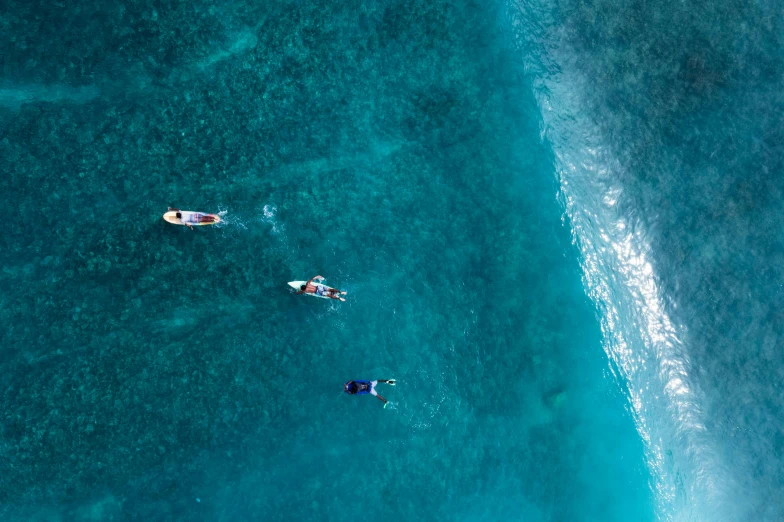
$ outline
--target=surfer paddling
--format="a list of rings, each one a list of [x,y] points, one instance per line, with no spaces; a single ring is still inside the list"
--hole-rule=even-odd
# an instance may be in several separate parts
[[[168,207],[169,212],[175,212],[175,217],[178,223],[186,226],[193,231],[193,224],[213,224],[219,221],[216,216],[210,214],[206,214],[198,212],[182,211],[176,208]]]
[[[350,381],[344,384],[344,392],[353,395],[361,395],[370,394],[375,396],[383,402],[385,408],[388,403],[388,401],[375,391],[375,387],[379,382],[394,386],[396,385],[396,379],[390,379],[386,380],[382,379],[372,381],[356,380]]]
[[[309,280],[303,285],[301,285],[297,294],[313,294],[320,297],[327,297],[333,299],[338,299],[344,302],[346,300],[340,296],[342,295],[346,295],[347,292],[332,288],[322,284],[325,278],[320,275],[317,275]]]

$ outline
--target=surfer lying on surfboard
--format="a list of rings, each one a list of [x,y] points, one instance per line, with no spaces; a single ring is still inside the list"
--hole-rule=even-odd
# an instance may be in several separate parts
[[[211,224],[217,223],[219,219],[217,216],[210,214],[206,214],[198,212],[182,211],[176,208],[168,207],[169,212],[170,211],[176,212],[175,216],[178,223],[185,225],[192,230],[194,224],[198,225]]]
[[[322,284],[325,279],[322,276],[318,275],[309,280],[303,285],[300,286],[300,290],[296,294],[314,294],[320,297],[327,297],[344,301],[346,300],[339,296],[347,294],[346,292],[335,289]],[[316,284],[312,283],[317,280],[319,280]]]
[[[381,379],[372,381],[354,380],[344,383],[344,392],[352,395],[356,394],[358,395],[371,394],[375,396],[383,402],[385,408],[387,404],[389,402],[375,391],[375,387],[379,382],[388,384],[392,386],[396,385],[396,379],[391,379],[387,380]]]

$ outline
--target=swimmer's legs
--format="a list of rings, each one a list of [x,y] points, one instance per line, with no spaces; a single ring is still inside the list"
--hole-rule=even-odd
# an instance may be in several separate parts
[[[394,379],[384,380],[386,379],[378,379],[380,380],[375,380],[371,382],[371,386],[370,393],[375,396],[384,403],[384,408],[388,404],[387,400],[375,391],[375,387],[379,382],[395,386],[396,382]]]

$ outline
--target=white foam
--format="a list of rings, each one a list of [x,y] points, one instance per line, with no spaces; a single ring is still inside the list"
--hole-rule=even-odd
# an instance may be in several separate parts
[[[548,16],[550,7],[533,2],[512,1],[508,4],[510,20],[515,27],[516,42],[534,79],[534,92],[542,114],[542,137],[551,143],[560,184],[560,197],[572,228],[573,240],[581,250],[585,289],[600,311],[605,351],[625,383],[638,431],[645,443],[660,520],[715,521],[716,483],[732,484],[705,429],[702,394],[691,378],[692,368],[682,341],[683,327],[672,323],[650,259],[650,248],[640,223],[626,216],[619,202],[623,201],[624,188],[619,182],[622,166],[603,148],[600,128],[581,109],[587,104],[582,95],[591,91],[584,86],[591,81],[569,66],[576,58],[571,49],[562,48],[556,25]]]
[[[283,233],[285,229],[283,224],[278,222],[276,218],[277,212],[277,207],[272,204],[265,204],[262,211],[261,221],[271,226],[271,230],[275,235]]]

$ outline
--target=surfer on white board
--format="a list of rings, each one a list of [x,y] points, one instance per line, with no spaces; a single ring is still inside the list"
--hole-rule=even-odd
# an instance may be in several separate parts
[[[306,284],[300,286],[300,290],[296,294],[314,294],[321,297],[328,297],[334,299],[345,301],[340,295],[346,295],[347,292],[328,287],[322,284],[325,278],[320,275],[317,275],[306,282]],[[315,280],[319,280],[318,282],[314,284]]]
[[[215,216],[198,212],[187,212],[183,214],[183,212],[176,208],[168,207],[168,211],[176,211],[176,217],[180,222],[181,224],[186,225],[189,229],[193,230],[191,223],[214,223],[216,220]]]

